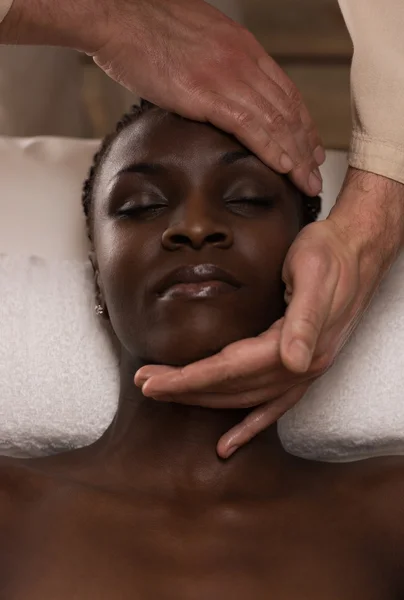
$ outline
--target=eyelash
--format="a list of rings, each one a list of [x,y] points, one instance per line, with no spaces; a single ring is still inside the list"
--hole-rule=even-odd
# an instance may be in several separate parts
[[[265,206],[273,204],[273,200],[275,200],[271,197],[262,197],[256,196],[258,197],[242,197],[236,198],[232,200],[228,200],[228,203],[245,203],[254,204],[265,205]]]
[[[226,204],[235,207],[239,207],[241,213],[242,208],[247,209],[253,210],[255,208],[261,208],[263,209],[268,208],[272,208],[274,204],[274,197],[242,197],[227,201]]]
[[[152,218],[159,215],[161,211],[168,207],[164,204],[152,204],[150,205],[137,205],[139,206],[130,205],[126,207],[123,207],[117,211],[117,216],[120,218],[125,219],[133,217],[134,218],[143,216],[143,218]]]
[[[167,208],[167,204],[157,204],[134,205],[128,204],[125,209],[125,205],[117,211],[117,216],[122,219],[135,218],[151,219],[160,215],[162,211]],[[224,203],[228,206],[233,206],[233,211],[236,206],[235,212],[241,213],[256,208],[271,208],[274,203],[274,198],[270,197],[242,197],[228,200]]]

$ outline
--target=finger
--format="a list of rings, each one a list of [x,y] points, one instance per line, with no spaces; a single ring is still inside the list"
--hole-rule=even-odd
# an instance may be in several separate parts
[[[283,117],[293,137],[300,133],[306,147],[311,145],[308,141],[314,142],[312,146],[313,152],[321,141],[302,97],[296,86],[281,67],[265,51],[250,31],[244,30],[243,34],[250,49],[250,54],[253,58],[253,63],[245,61],[239,64],[242,71],[241,78],[249,90],[254,90],[272,107],[276,108]],[[248,94],[238,94],[235,98],[243,100],[248,97]],[[260,118],[265,117],[265,112],[258,106]],[[247,102],[247,106],[255,107],[254,102]],[[301,162],[297,158],[296,165]],[[310,134],[309,140],[306,134]],[[284,144],[280,146],[287,148]]]
[[[168,366],[156,365],[146,365],[138,370],[135,375],[134,382],[137,387],[142,387],[146,382],[149,378],[163,375],[175,372],[177,368]]]
[[[325,162],[326,156],[324,145],[322,141],[320,136],[307,108],[304,103],[300,107],[301,113],[301,117],[304,127],[307,132],[309,143],[313,151],[313,155],[318,167],[320,166]]]
[[[285,151],[296,166],[302,163],[303,157],[296,142],[296,135],[303,127],[298,107],[293,106],[292,102],[281,88],[259,71],[253,78],[249,71],[248,75],[252,82],[242,81],[227,94],[230,99],[239,103],[248,110],[251,110],[258,120],[261,120],[263,125],[273,138]]]
[[[256,373],[261,373],[265,369],[269,369],[272,364],[279,364],[279,331],[272,333],[270,329],[266,334],[255,338],[245,339],[231,344],[215,355],[166,374],[153,377],[147,380],[143,387],[143,394],[153,397],[157,394],[177,394],[197,392],[205,390],[214,391],[216,386],[228,383],[230,388],[233,381],[241,377],[249,377]]]
[[[289,129],[296,152],[287,145],[288,141],[287,132],[280,129],[275,134],[277,142],[288,151],[294,162],[294,166],[288,175],[292,182],[309,196],[315,196],[321,192],[323,181],[318,165],[324,163],[325,155],[321,140],[297,87],[283,73],[285,81],[283,90],[272,81],[260,82],[255,83],[255,87],[265,97],[270,97],[274,105],[282,116]],[[280,90],[277,95],[276,89]]]
[[[218,409],[233,409],[237,410],[244,409],[250,409],[263,403],[271,399],[271,390],[264,388],[250,390],[247,392],[242,392],[230,394],[218,394],[213,392],[193,394],[157,395],[154,399],[161,402],[167,402],[191,406],[200,406],[205,408]],[[274,394],[273,397],[280,396]]]
[[[255,81],[255,87],[260,94],[249,93],[240,94],[238,98],[247,98],[252,109],[257,107],[260,112],[256,115],[261,118],[270,115],[270,119],[266,118],[266,127],[276,141],[287,153],[292,158],[294,166],[288,175],[297,187],[309,195],[317,195],[322,190],[322,178],[314,154],[315,150],[320,142],[316,138],[314,147],[311,141],[313,135],[317,138],[314,131],[308,131],[301,120],[302,104],[300,94],[295,87],[293,97],[287,96],[280,87],[270,80],[262,81]],[[265,98],[270,98],[270,103]]]
[[[148,393],[142,393],[147,397],[152,397],[155,401],[217,409],[248,409],[268,401],[272,401],[278,398],[284,394],[289,390],[302,382],[301,375],[298,379],[290,378],[290,373],[288,378],[281,381],[274,385],[270,384],[266,386],[254,387],[247,390],[239,391],[231,393],[205,392],[178,394],[155,393],[153,396]]]
[[[291,171],[294,165],[293,161],[280,145],[273,138],[263,122],[254,113],[250,108],[245,107],[238,102],[228,99],[214,91],[210,91],[204,94],[204,103],[205,107],[204,112],[206,120],[215,126],[237,137],[242,144],[246,146],[266,164],[279,173],[287,173]]]
[[[272,401],[266,403],[252,411],[243,421],[221,437],[217,445],[217,453],[222,458],[228,458],[233,454],[241,447],[245,445],[255,437],[276,422],[282,415],[299,402],[306,392],[312,381],[309,381],[292,388],[283,395]]]
[[[280,352],[282,361],[286,368],[295,373],[303,373],[307,371],[311,363],[317,341],[332,307],[335,291],[338,283],[339,271],[335,262],[325,253],[321,253],[317,248],[315,252],[304,250],[297,252],[291,264],[286,261],[283,275],[288,287],[292,289],[292,296],[285,315],[284,325],[281,333]]]
[[[282,89],[289,102],[283,103],[289,112],[292,108],[292,115],[295,117],[289,120],[286,115],[287,123],[295,123],[299,125],[295,131],[296,141],[303,156],[307,156],[308,159],[314,159],[315,165],[311,162],[313,166],[320,166],[325,161],[325,153],[322,141],[301,94],[297,87],[280,66],[269,56],[265,52],[258,58],[258,64],[262,72]]]
[[[224,378],[224,374],[222,373],[223,380],[215,382],[203,380],[200,387],[194,392],[199,394],[205,391],[209,393],[222,394],[228,395],[240,392],[246,392],[253,389],[274,387],[274,395],[279,389],[279,394],[284,390],[285,382],[293,381],[288,387],[297,383],[296,379],[303,376],[290,373],[285,367],[281,361],[279,351],[276,356],[269,353],[266,358],[268,362],[259,367],[255,363],[253,372],[247,373],[235,373],[233,378]],[[155,374],[150,371],[150,377],[144,378],[144,383],[139,383],[145,396],[154,397],[167,394],[176,395],[190,392],[178,391],[178,385],[177,381],[178,369],[171,369],[164,373],[157,373]],[[174,390],[171,386],[176,386]]]
[[[264,98],[270,98],[273,105],[284,120],[289,130],[279,129],[273,134],[279,144],[287,150],[294,162],[294,166],[289,175],[292,181],[301,189],[308,194],[318,194],[322,187],[322,179],[314,153],[318,154],[317,148],[321,142],[314,125],[304,104],[302,96],[296,86],[285,76],[284,90],[274,82],[264,76],[263,81],[259,80],[254,83],[254,87],[261,93]],[[294,148],[290,148],[289,138],[292,139]]]

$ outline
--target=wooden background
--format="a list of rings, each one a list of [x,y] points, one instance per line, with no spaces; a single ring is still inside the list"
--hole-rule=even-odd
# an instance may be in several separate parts
[[[312,114],[327,148],[347,149],[349,143],[351,124],[350,113],[349,74],[352,51],[351,42],[342,17],[337,0],[241,0],[244,24],[253,32],[267,51],[285,70],[300,89]],[[102,135],[111,128],[122,111],[122,103],[130,104],[131,99],[112,84],[89,63],[86,67],[86,93],[92,108],[93,127],[96,135]],[[117,103],[117,97],[120,93],[121,101]]]

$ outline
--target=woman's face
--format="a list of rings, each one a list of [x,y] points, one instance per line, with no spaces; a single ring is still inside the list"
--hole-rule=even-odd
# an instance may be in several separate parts
[[[261,333],[284,313],[284,303],[281,276],[282,264],[289,247],[301,227],[301,196],[284,178],[276,174],[231,137],[209,125],[197,123],[154,109],[145,113],[117,137],[99,171],[94,193],[93,235],[99,285],[114,330],[121,344],[132,357],[150,363],[183,365],[215,353],[231,342]]]

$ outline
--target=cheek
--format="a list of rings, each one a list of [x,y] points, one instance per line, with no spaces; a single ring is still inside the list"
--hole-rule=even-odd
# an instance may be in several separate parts
[[[97,254],[100,276],[100,282],[112,324],[118,335],[122,329],[135,327],[139,326],[137,315],[139,315],[147,284],[149,275],[153,268],[160,245],[160,239],[141,230],[135,230],[129,226],[116,225],[104,226],[102,233],[99,237]]]
[[[256,328],[263,332],[274,322],[283,316],[285,310],[284,293],[284,285],[282,279],[282,270],[285,257],[299,230],[298,224],[280,218],[263,220],[253,229],[249,228],[238,240],[242,255],[246,261],[246,267],[250,272],[250,295],[247,304],[248,311],[253,311],[251,318],[257,319]]]
[[[268,283],[280,278],[284,260],[289,249],[299,231],[299,227],[298,220],[285,219],[280,213],[276,218],[263,219],[255,224],[255,228],[249,227],[238,236],[237,242],[243,254],[251,265],[252,272],[261,280]]]

